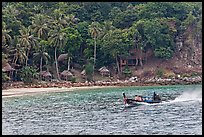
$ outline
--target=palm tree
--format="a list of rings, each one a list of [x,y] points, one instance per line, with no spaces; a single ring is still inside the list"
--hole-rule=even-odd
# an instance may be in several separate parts
[[[112,30],[116,29],[115,28],[112,23],[112,21],[105,21],[103,24],[102,31],[100,37],[102,38],[106,36],[107,33],[108,35],[108,31]]]
[[[8,44],[10,44],[10,43],[12,39],[9,33],[11,30],[12,29],[8,29],[7,30],[6,25],[4,21],[2,24],[2,46],[4,46]]]
[[[36,35],[37,33],[38,38],[40,38],[44,40],[46,40],[48,37],[49,28],[48,27],[48,23],[47,21],[49,20],[47,16],[40,14],[38,14],[34,16],[32,22],[32,26],[31,24],[30,28]]]
[[[99,28],[99,23],[97,22],[92,22],[91,26],[90,24],[89,26],[89,30],[91,34],[92,38],[93,36],[94,42],[94,60],[93,71],[95,69],[96,55],[96,39],[99,35],[101,30],[101,28]]]
[[[9,51],[8,55],[9,54],[8,58],[11,58],[11,62],[15,64],[18,62],[19,63],[23,65],[25,62],[27,58],[26,53],[26,48],[19,44],[19,41],[18,36],[14,36],[14,37],[11,43],[11,47],[9,47]]]
[[[65,19],[69,26],[74,26],[77,22],[78,21],[80,20],[74,16],[76,15],[70,14],[66,16],[65,15]]]
[[[21,46],[26,48],[27,49],[27,53],[26,66],[27,66],[29,54],[29,52],[32,46],[36,46],[37,45],[37,41],[35,37],[32,35],[30,35],[30,29],[28,29],[24,27],[23,26],[21,30],[19,30],[20,34],[19,39],[19,43]]]
[[[73,14],[69,14],[68,16],[65,16],[65,18],[67,22],[70,27],[75,25],[79,19],[74,16]],[[67,66],[68,64],[67,68],[68,72],[70,69],[70,62],[72,57],[71,56],[71,52],[70,54],[68,50],[67,56],[68,62]]]
[[[66,34],[66,33],[61,30],[60,27],[56,28],[55,30],[51,30],[49,34],[50,35],[49,39],[50,43],[55,50],[55,61],[57,76],[57,77],[60,81],[59,71],[58,68],[57,53],[57,48],[60,48],[65,45],[67,41]]]
[[[43,60],[44,59],[46,63],[47,66],[47,63],[50,58],[49,54],[47,53],[43,47],[42,45],[41,47],[38,48],[40,49],[36,50],[38,51],[33,54],[34,56],[34,60],[40,60],[40,72],[42,72],[42,68],[43,64],[42,66]]]
[[[17,62],[18,60],[20,64],[24,64],[24,62],[28,60],[26,55],[26,51],[24,46],[23,48],[20,44],[17,44],[13,46],[11,50],[12,53],[13,51],[13,57],[12,64],[16,64]],[[10,78],[13,74],[13,71],[10,72]],[[17,75],[17,70],[16,73]]]

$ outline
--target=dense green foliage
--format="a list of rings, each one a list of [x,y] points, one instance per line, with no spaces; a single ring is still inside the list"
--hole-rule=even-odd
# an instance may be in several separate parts
[[[33,80],[37,78],[37,73],[36,69],[32,67],[27,66],[23,68],[22,69],[20,73],[20,77],[21,76],[23,82],[26,83],[32,83],[35,81]]]
[[[10,79],[6,74],[2,72],[2,82],[5,82],[9,80]]]
[[[94,70],[102,66],[112,65],[116,65],[119,73],[118,60],[118,56],[122,55],[126,56],[130,53],[128,51],[134,46],[146,51],[149,47],[154,51],[154,55],[159,58],[170,58],[173,56],[176,49],[175,38],[183,33],[187,29],[193,26],[195,29],[191,32],[199,37],[201,36],[202,20],[202,3],[196,2],[2,2],[2,42],[3,54],[8,55],[8,62],[22,65],[23,66],[37,66],[41,72],[45,66],[55,66],[57,74],[57,78],[60,79],[59,72],[63,71],[62,68],[66,68],[59,64],[57,59],[60,54],[68,54],[67,69],[69,70],[73,63],[77,63],[83,66],[90,58],[94,59],[93,66]]]
[[[125,70],[124,68],[123,73],[125,76],[125,77],[129,77],[133,74],[132,73],[128,66],[125,66]]]
[[[85,66],[86,79],[89,81],[93,81],[93,70],[94,72],[93,65],[93,61],[91,62],[90,60]],[[92,61],[92,58],[91,59]]]

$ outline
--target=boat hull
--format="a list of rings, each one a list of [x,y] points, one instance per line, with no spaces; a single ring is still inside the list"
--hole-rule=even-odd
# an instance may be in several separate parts
[[[144,100],[143,102],[152,104],[155,103],[161,103],[161,100]]]

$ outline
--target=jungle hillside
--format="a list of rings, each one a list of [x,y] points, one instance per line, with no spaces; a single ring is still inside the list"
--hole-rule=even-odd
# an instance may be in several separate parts
[[[93,81],[110,78],[115,79],[124,79],[132,77],[142,78],[158,76],[163,77],[202,75],[202,3],[200,2],[2,2],[2,82],[13,81],[18,81],[31,82],[38,78],[42,79],[48,76],[58,81],[65,80],[76,82],[79,81]],[[109,72],[107,76],[101,76],[98,69],[105,67]]]

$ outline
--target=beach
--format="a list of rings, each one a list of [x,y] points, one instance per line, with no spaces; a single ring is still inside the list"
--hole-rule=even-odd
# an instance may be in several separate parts
[[[107,86],[87,86],[85,87],[72,87],[66,88],[68,87],[63,87],[59,88],[59,87],[41,88],[14,88],[10,89],[2,90],[2,98],[10,97],[14,97],[26,95],[30,95],[43,93],[58,92],[67,92],[79,90],[88,89],[94,89],[103,88]],[[111,87],[117,87],[115,86],[108,86]]]

